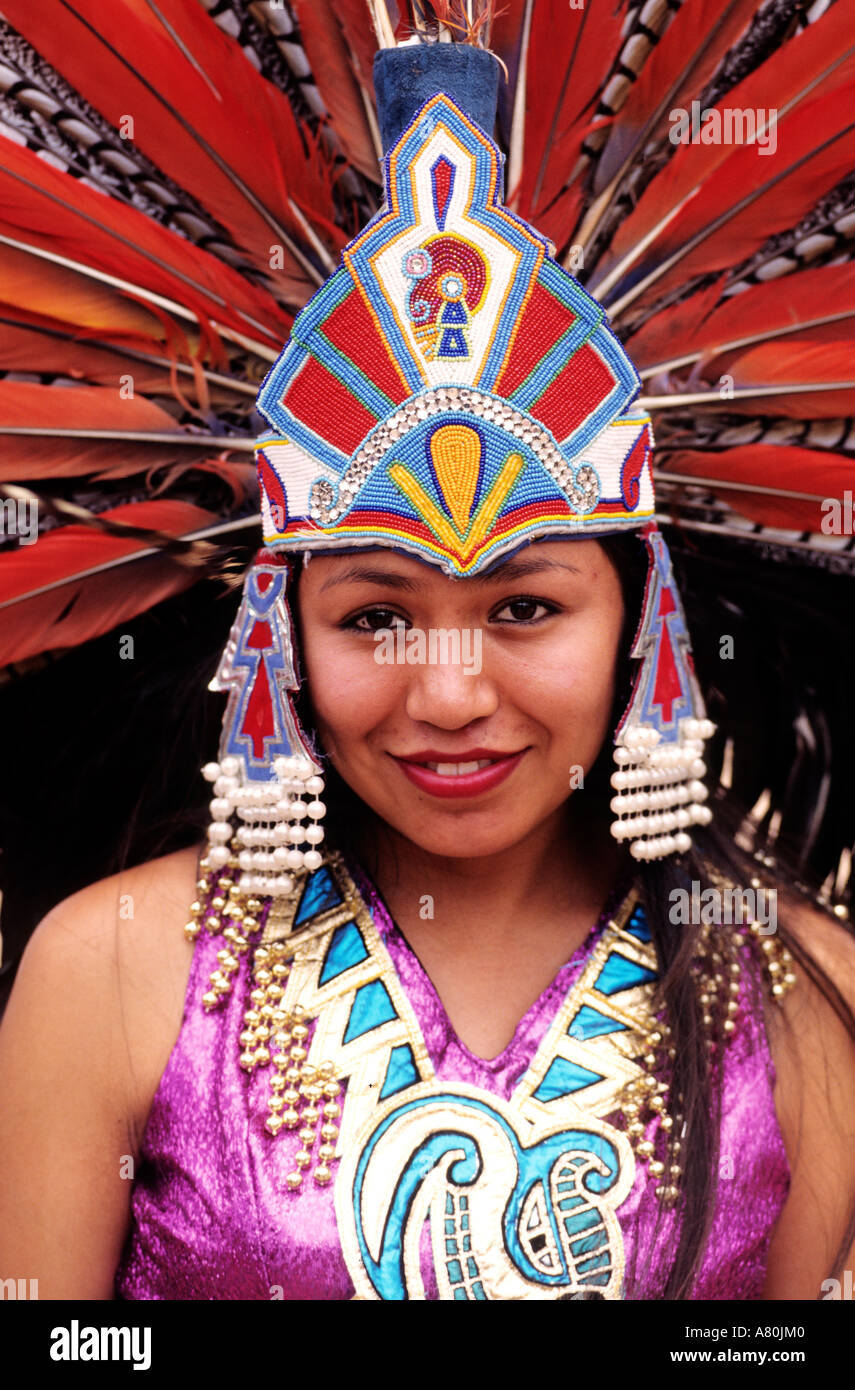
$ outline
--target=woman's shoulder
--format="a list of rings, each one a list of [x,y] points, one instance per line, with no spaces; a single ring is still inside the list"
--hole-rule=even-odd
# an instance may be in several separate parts
[[[792,968],[796,976],[796,986],[787,993],[777,1014],[782,1023],[781,1031],[796,1035],[791,1040],[796,1049],[815,1057],[815,1043],[821,1038],[831,1045],[836,1041],[838,1045],[850,1036],[843,1014],[855,1020],[855,931],[850,923],[790,891],[784,891],[780,896],[778,916],[785,926],[787,942],[795,958]],[[803,1031],[808,1025],[818,1033],[811,1044]]]
[[[830,1272],[855,1205],[855,935],[849,925],[810,903],[785,893],[779,908],[794,959],[795,985],[769,1014],[770,1043],[776,1070],[775,1104],[792,1174],[790,1196],[770,1251],[768,1297],[820,1298],[824,1280]],[[799,1271],[796,1289],[792,1282],[796,1267]],[[842,1258],[852,1260],[855,1248]]]
[[[83,888],[55,906],[38,925],[25,951],[9,1004],[10,1021],[39,1026],[41,1013],[62,1014],[62,1031],[71,1046],[108,1049],[112,1056],[112,1084],[126,1096],[131,1120],[143,1122],[179,1030],[193,951],[182,930],[195,890],[199,849],[191,847],[122,871]]]
[[[198,848],[190,847],[124,870],[84,887],[57,904],[38,925],[24,953],[21,969],[35,960],[47,979],[59,972],[83,970],[101,973],[108,988],[110,978],[121,988],[136,982],[132,977],[150,970],[158,962],[189,960],[191,952],[181,930],[195,892]]]

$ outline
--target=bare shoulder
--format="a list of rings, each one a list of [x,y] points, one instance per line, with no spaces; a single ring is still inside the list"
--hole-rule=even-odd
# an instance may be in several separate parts
[[[842,921],[800,898],[787,896],[784,901],[785,920],[789,934],[794,940],[797,957],[793,967],[798,983],[786,996],[782,1008],[776,1011],[778,1026],[773,1028],[776,1044],[785,1050],[784,1038],[793,1056],[809,1055],[816,1059],[816,1041],[823,1040],[823,1053],[835,1054],[842,1047],[846,1049],[850,1035],[841,1013],[855,1016],[855,932],[849,923]],[[816,1031],[810,1041],[803,1030],[809,1026]],[[786,1066],[786,1049],[781,1058]]]
[[[821,1298],[823,1282],[831,1273],[855,1205],[855,941],[851,927],[799,899],[786,898],[786,923],[794,944],[796,984],[770,1018],[770,1043],[776,1070],[775,1104],[792,1175],[790,1196],[772,1242],[766,1298]]]
[[[195,893],[198,850],[192,847],[139,865],[85,887],[54,907],[37,928],[26,948],[9,1004],[12,1019],[21,1008],[31,1015],[40,1009],[42,1000],[63,998],[64,1028],[74,1036],[84,1034],[112,1050],[112,1081],[118,1086],[124,1068],[124,1089],[132,1115],[143,1120],[180,1026],[193,949],[181,930]]]
[[[129,1225],[133,1163],[155,1091],[179,1030],[192,950],[181,929],[195,881],[196,852],[187,850],[96,883],[57,905],[38,927],[26,949],[0,1030],[0,1266],[38,1278],[39,1297],[106,1299],[113,1297],[113,1280]]]

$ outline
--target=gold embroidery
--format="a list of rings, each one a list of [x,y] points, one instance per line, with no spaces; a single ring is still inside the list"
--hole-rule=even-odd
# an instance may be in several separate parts
[[[653,1045],[663,1037],[651,1011],[656,959],[641,922],[633,917],[638,895],[633,889],[605,929],[509,1102],[477,1087],[436,1078],[416,1016],[372,918],[339,854],[328,853],[321,869],[298,877],[292,894],[271,904],[253,961],[253,986],[241,1039],[243,1067],[271,1067],[268,1131],[297,1130],[302,1144],[286,1184],[296,1192],[313,1163],[315,1182],[326,1184],[338,1164],[334,1198],[343,1251],[359,1299],[423,1298],[420,1239],[428,1221],[439,1297],[455,1299],[539,1299],[569,1296],[621,1297],[625,1251],[617,1212],[636,1180],[634,1150],[661,1171],[638,1115],[643,1104],[665,1124],[663,1086],[650,1073]],[[629,1122],[626,1132],[606,1120],[622,1109]]]

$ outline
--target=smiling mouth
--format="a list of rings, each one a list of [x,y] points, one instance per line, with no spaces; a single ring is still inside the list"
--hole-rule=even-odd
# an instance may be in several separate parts
[[[425,767],[441,776],[455,777],[471,774],[493,765],[502,759],[485,758],[466,762],[419,762],[414,765]]]
[[[437,755],[438,749],[422,749],[417,757],[394,757],[404,776],[422,792],[433,797],[443,799],[475,798],[492,791],[505,781],[514,771],[527,750],[523,749],[510,753],[494,752],[490,755],[484,747],[467,750],[468,756],[454,761]]]

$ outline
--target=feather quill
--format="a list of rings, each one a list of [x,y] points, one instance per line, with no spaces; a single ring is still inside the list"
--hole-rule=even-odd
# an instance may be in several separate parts
[[[715,360],[720,371],[728,364],[717,360],[754,344],[797,334],[801,340],[836,339],[846,332],[846,322],[855,316],[855,264],[827,266],[804,270],[788,277],[784,287],[779,280],[758,284],[716,306],[721,281],[684,301],[674,310],[652,317],[629,341],[628,347],[643,377],[700,363],[703,371]]]
[[[829,509],[822,504],[830,499],[842,499],[855,482],[855,465],[851,459],[819,450],[771,445],[753,445],[717,451],[677,450],[668,453],[668,468],[660,473],[665,482],[671,474],[714,480],[712,490],[721,493],[730,507],[760,525],[820,533]],[[754,486],[788,490],[796,494],[793,498],[743,490]]]
[[[196,446],[192,435],[180,427],[168,412],[139,393],[128,399],[110,387],[86,386],[47,386],[16,382],[0,382],[0,481],[86,475],[119,477],[150,469],[153,461],[152,447],[162,455],[172,435],[177,447],[197,448],[202,455],[210,454],[210,440],[204,435]],[[145,443],[145,435],[155,436],[151,443]],[[25,434],[10,433],[17,429],[29,431]]]

